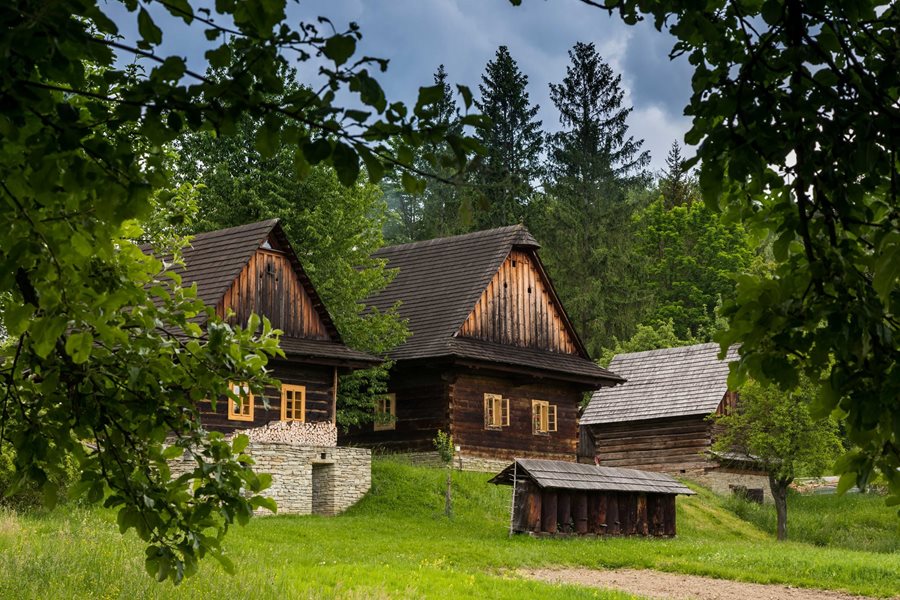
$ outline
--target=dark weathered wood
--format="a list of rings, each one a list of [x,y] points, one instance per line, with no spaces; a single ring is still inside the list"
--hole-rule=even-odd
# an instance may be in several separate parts
[[[513,250],[490,282],[461,328],[459,335],[498,343],[574,354],[578,352],[574,334],[566,323],[563,312],[550,288],[550,284],[537,262],[537,258],[532,251]]]
[[[656,419],[592,425],[581,435],[581,439],[591,439],[592,446],[582,442],[579,453],[579,460],[590,463],[596,456],[602,466],[627,467],[676,473],[702,469],[714,465],[706,453],[710,446],[712,438],[712,425],[701,415],[684,417]]]
[[[645,536],[649,535],[648,515],[647,494],[641,493],[636,495],[636,533]]]
[[[556,533],[558,518],[557,493],[553,490],[543,490],[541,503],[542,520],[541,531],[548,533]]]
[[[333,367],[307,364],[300,361],[276,359],[267,364],[273,377],[286,384],[304,386],[306,390],[305,417],[306,422],[334,421],[333,386]],[[263,426],[267,423],[281,419],[281,395],[279,390],[271,386],[266,388],[264,396],[270,406],[266,408],[263,396],[254,395],[254,421],[238,421],[228,419],[228,400],[223,396],[214,405],[208,399],[197,403],[202,423],[207,430],[228,433],[237,430]]]
[[[326,324],[319,315],[316,307],[294,269],[289,255],[285,253],[260,249],[252,257],[228,289],[217,307],[218,314],[223,317],[229,309],[235,312],[232,321],[244,325],[252,312],[266,316],[275,328],[281,329],[286,336],[310,339],[330,340]]]
[[[663,507],[664,533],[667,536],[676,536],[676,500],[674,495],[666,495],[662,497]]]
[[[572,512],[571,507],[572,496],[570,492],[566,491],[557,491],[558,513],[558,528],[561,533],[570,533],[573,531],[572,520]]]
[[[609,492],[607,495],[607,511],[606,516],[607,532],[611,535],[617,535],[621,533],[621,525],[619,515],[619,501],[618,494],[614,492]]]
[[[523,532],[528,530],[529,505],[532,488],[537,487],[528,480],[516,481],[515,496],[513,500],[512,528],[514,532]]]
[[[635,531],[636,511],[636,500],[634,494],[623,493],[619,493],[619,514],[622,525],[622,533],[626,535],[634,535]]]
[[[588,533],[588,493],[583,491],[573,493],[573,510],[575,525],[575,532],[582,535]]]
[[[540,489],[536,486],[532,486],[529,490],[528,497],[526,527],[527,531],[535,532],[536,533],[541,531],[542,509],[542,494]]]
[[[603,529],[602,525],[604,524],[601,514],[600,507],[602,492],[590,492],[587,496],[587,501],[588,517],[587,528],[590,533],[599,534],[603,533]]]

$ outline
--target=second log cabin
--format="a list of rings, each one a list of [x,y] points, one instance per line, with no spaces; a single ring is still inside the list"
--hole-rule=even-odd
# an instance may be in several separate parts
[[[507,464],[512,457],[535,457],[572,461],[576,459],[579,407],[585,393],[620,382],[621,378],[593,363],[564,309],[538,254],[539,245],[523,225],[389,247],[375,253],[398,273],[389,286],[366,303],[384,311],[398,304],[400,315],[407,320],[412,336],[389,355],[395,362],[391,372],[388,395],[378,404],[375,425],[350,431],[352,442],[392,451],[433,451],[432,442],[439,430],[451,433],[463,468],[491,470]]]

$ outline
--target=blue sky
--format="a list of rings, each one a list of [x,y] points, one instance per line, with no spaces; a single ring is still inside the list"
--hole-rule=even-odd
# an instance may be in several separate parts
[[[574,0],[524,0],[522,6],[514,7],[506,0],[306,0],[288,3],[288,21],[294,26],[299,20],[314,21],[318,15],[328,16],[340,31],[352,20],[359,24],[363,37],[358,52],[390,60],[390,68],[378,78],[390,99],[413,101],[419,86],[432,84],[432,75],[439,64],[444,64],[452,82],[469,85],[475,93],[486,63],[501,45],[506,45],[528,79],[531,102],[539,104],[544,129],[550,132],[559,128],[557,113],[550,102],[548,84],[562,80],[568,60],[567,52],[576,41],[594,42],[602,56],[622,77],[627,102],[635,108],[629,120],[631,135],[645,140],[645,147],[651,151],[653,170],[661,169],[671,141],[681,141],[690,124],[682,112],[690,97],[690,66],[684,58],[670,62],[668,55],[673,39],[646,23],[630,27],[605,12]],[[204,70],[203,52],[207,46],[200,27],[189,28],[158,10],[151,11],[163,31],[164,53],[186,56],[192,68]],[[106,8],[128,40],[136,38],[136,13],[130,13],[112,2]],[[315,82],[315,67],[308,66],[299,75],[306,82]]]

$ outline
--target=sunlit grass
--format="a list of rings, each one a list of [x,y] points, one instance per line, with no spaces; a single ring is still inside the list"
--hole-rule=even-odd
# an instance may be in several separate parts
[[[177,588],[152,581],[144,572],[142,543],[133,535],[120,536],[110,512],[80,509],[60,509],[50,515],[0,515],[0,596],[13,598],[128,598],[333,598],[626,598],[601,591],[521,580],[513,573],[517,568],[563,566],[650,568],[757,582],[828,588],[879,596],[900,595],[900,555],[817,547],[796,542],[777,544],[772,537],[724,508],[720,499],[702,489],[696,497],[678,499],[678,537],[674,539],[576,538],[555,539],[508,535],[510,488],[487,484],[487,474],[455,473],[453,520],[442,515],[445,472],[378,459],[373,466],[373,489],[367,497],[345,514],[335,518],[278,516],[254,519],[247,527],[234,529],[227,540],[228,551],[240,570],[238,576],[226,576],[213,561],[205,561],[199,574]]]

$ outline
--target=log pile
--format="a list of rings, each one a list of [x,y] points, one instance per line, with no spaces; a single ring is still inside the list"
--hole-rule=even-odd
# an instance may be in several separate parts
[[[337,429],[331,421],[322,422],[306,423],[294,421],[274,421],[263,426],[239,432],[248,436],[251,442],[264,442],[287,443],[300,445],[337,447]]]

